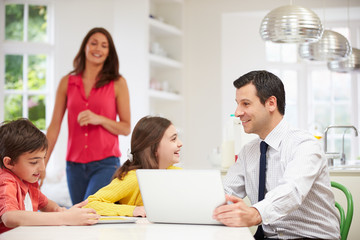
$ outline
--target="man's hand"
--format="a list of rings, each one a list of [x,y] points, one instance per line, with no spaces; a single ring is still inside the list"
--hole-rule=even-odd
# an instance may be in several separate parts
[[[228,226],[235,227],[247,227],[257,225],[261,223],[261,217],[259,213],[256,208],[250,207],[246,205],[244,201],[240,198],[233,196],[226,195],[226,200],[231,202],[234,204],[227,204],[220,206],[214,210],[213,217],[216,220]]]

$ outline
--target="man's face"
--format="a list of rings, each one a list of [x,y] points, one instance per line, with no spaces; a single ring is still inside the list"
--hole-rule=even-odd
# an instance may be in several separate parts
[[[271,124],[270,113],[267,106],[267,100],[264,105],[261,103],[259,98],[257,95],[257,91],[254,85],[250,83],[236,90],[236,99],[237,107],[235,112],[235,116],[240,118],[245,132],[248,133],[254,133],[260,136],[261,139],[264,139],[271,130],[269,132],[269,128]]]

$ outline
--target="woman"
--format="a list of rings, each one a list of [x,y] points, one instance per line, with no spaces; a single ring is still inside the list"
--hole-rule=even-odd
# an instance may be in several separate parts
[[[130,117],[129,94],[126,81],[119,73],[119,62],[115,47],[110,33],[103,28],[92,28],[85,37],[73,62],[74,70],[61,79],[57,91],[55,104],[52,119],[47,131],[49,146],[46,162],[47,163],[57,140],[65,111],[68,110],[68,126],[69,130],[66,160],[67,160],[66,168],[68,185],[71,199],[74,205],[82,201],[102,187],[109,183],[113,174],[120,164],[119,157],[121,156],[118,139],[118,135],[128,135],[130,131]],[[119,115],[119,120],[115,119]]]

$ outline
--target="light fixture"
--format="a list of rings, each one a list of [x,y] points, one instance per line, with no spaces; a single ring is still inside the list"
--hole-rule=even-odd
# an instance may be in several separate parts
[[[285,5],[277,8],[273,10],[266,15],[262,21],[260,28],[260,34],[263,40],[268,41],[268,40],[277,43],[292,43],[315,42],[319,41],[322,35],[323,31],[323,27],[319,18],[314,12],[306,8],[298,6],[290,5]]]
[[[344,73],[352,71],[360,71],[360,50],[356,48],[352,48],[352,52],[349,57],[345,60],[339,61],[332,61],[328,62],[327,67],[328,65],[328,69],[332,71]]]
[[[349,41],[342,35],[334,31],[328,30],[324,30],[322,37],[318,42],[300,44],[299,49],[299,54],[302,58],[310,60],[324,61],[345,60],[351,53],[351,47]]]

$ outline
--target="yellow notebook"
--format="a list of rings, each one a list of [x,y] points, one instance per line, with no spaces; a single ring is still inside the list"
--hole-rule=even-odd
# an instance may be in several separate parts
[[[135,223],[138,219],[139,218],[134,217],[116,216],[101,216],[98,222],[99,223],[117,223]]]

